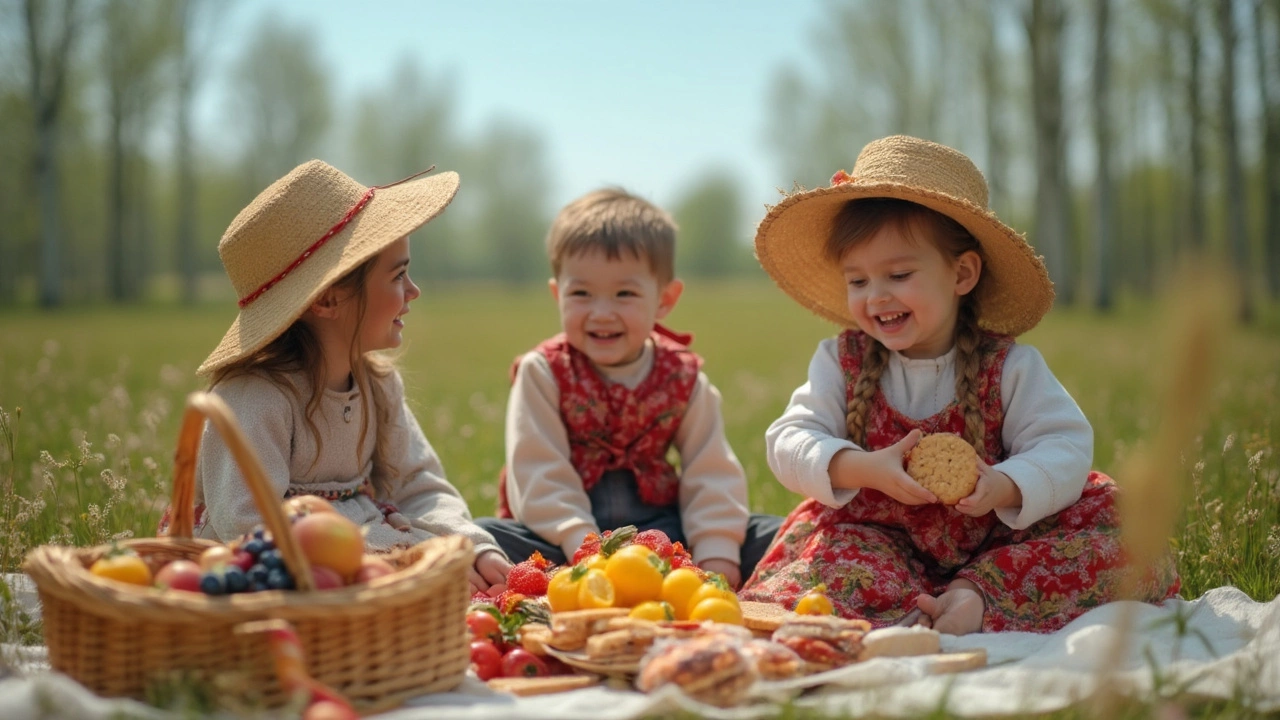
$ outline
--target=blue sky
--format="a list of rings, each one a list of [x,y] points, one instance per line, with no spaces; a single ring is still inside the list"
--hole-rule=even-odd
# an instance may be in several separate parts
[[[396,65],[409,55],[432,74],[450,70],[458,88],[460,131],[474,136],[482,124],[498,116],[527,125],[543,136],[555,182],[550,198],[558,204],[602,184],[619,184],[660,203],[669,203],[711,166],[728,168],[740,177],[747,207],[758,217],[764,203],[777,201],[777,186],[789,186],[765,141],[767,91],[774,73],[786,62],[803,65],[813,61],[806,49],[822,6],[818,0],[605,2],[581,0],[470,0],[449,2],[398,0],[359,3],[335,0],[254,0],[234,5],[223,37],[246,38],[251,25],[272,12],[291,26],[307,27],[333,76],[336,101],[353,98],[360,88],[385,86]],[[208,89],[204,115],[212,127],[226,119],[213,111],[226,87],[214,81]],[[234,40],[218,48],[223,63],[238,54],[241,46]]]

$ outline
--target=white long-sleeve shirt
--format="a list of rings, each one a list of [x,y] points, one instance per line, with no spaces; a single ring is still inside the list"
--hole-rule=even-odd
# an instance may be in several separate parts
[[[569,436],[560,414],[560,390],[546,357],[536,350],[522,356],[509,397],[505,426],[508,505],[514,518],[571,556],[589,532],[600,532],[592,513],[590,499],[571,461]],[[749,514],[745,473],[725,437],[718,391],[700,371],[673,443],[682,463],[678,501],[683,529],[695,562],[717,557],[738,563]],[[654,348],[650,340],[640,358],[625,366],[595,368],[606,380],[634,390],[648,375],[654,364]]]
[[[366,481],[372,472],[376,426],[371,417],[364,444],[359,446],[360,420],[366,404],[358,389],[342,392],[327,389],[313,418],[321,441],[318,445],[304,418],[310,385],[303,375],[289,375],[290,381],[303,390],[298,396],[268,378],[255,374],[242,374],[221,381],[212,391],[227,402],[258,454],[275,497],[284,498],[287,490],[311,494],[351,491]],[[366,544],[375,550],[410,545],[434,536],[463,535],[472,540],[477,554],[499,549],[492,536],[473,522],[465,501],[445,477],[442,464],[405,401],[403,381],[397,372],[382,380],[393,414],[387,450],[397,474],[386,482],[391,496],[382,499],[393,503],[413,527],[405,532],[384,523],[382,510],[364,493],[333,503],[338,512],[367,529]],[[227,541],[252,530],[262,520],[231,452],[211,423],[204,429],[195,476],[196,502],[206,504],[206,520],[198,533],[202,537]]]
[[[1001,441],[1009,459],[992,466],[1010,477],[1022,493],[1022,507],[997,509],[997,517],[1011,528],[1022,529],[1075,503],[1081,495],[1092,462],[1093,431],[1085,416],[1033,346],[1013,344],[1006,357],[999,386],[1004,417]],[[794,392],[786,411],[766,431],[767,463],[786,488],[832,507],[841,507],[855,497],[858,490],[833,488],[829,471],[830,460],[842,449],[862,449],[849,440],[845,381],[838,358],[838,338],[823,339],[810,362],[808,381]],[[955,399],[955,348],[936,359],[909,359],[893,351],[880,382],[886,399],[894,408],[915,421],[937,414]]]

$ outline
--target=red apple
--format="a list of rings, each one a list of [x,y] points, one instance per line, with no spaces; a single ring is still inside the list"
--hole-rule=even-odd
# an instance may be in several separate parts
[[[311,565],[313,583],[316,590],[324,590],[344,587],[345,583],[341,574],[331,568],[320,565]]]
[[[291,530],[302,552],[312,564],[329,567],[344,577],[351,577],[360,569],[364,554],[364,539],[359,527],[355,523],[336,513],[314,513],[300,518],[293,524]]]
[[[353,584],[366,583],[376,578],[392,574],[397,570],[384,560],[378,557],[369,555],[363,557],[362,563],[353,580]]]
[[[204,572],[198,563],[188,560],[174,560],[163,566],[155,576],[154,581],[155,587],[200,593],[200,580]]]

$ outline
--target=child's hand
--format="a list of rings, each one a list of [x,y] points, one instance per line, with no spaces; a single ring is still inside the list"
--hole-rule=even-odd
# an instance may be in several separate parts
[[[875,451],[842,450],[833,457],[829,469],[833,487],[847,489],[867,488],[877,490],[907,505],[916,505],[939,502],[937,497],[910,477],[904,469],[904,455],[919,442],[922,434],[921,430],[913,430],[904,438],[894,445]]]
[[[492,589],[499,585],[505,586],[505,581],[508,573],[512,567],[512,563],[501,553],[490,549],[479,556],[470,572],[471,593],[484,592],[493,595]]]
[[[412,525],[405,516],[398,512],[394,512],[385,515],[385,521],[393,528],[397,530],[404,531],[412,530]]]
[[[726,580],[732,588],[736,590],[742,582],[740,566],[736,563],[725,559],[712,558],[706,560],[698,565],[703,570],[710,573],[718,573],[724,576]]]
[[[973,492],[968,496],[959,500],[955,507],[958,512],[973,517],[981,517],[995,509],[1022,506],[1021,492],[1009,476],[995,470],[980,458],[977,461],[979,473],[979,478]]]

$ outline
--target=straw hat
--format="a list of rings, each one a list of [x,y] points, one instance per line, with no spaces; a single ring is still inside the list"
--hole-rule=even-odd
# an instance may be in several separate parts
[[[218,252],[238,297],[241,311],[217,347],[196,371],[205,376],[262,348],[286,330],[331,284],[390,244],[434,218],[450,203],[460,184],[455,172],[416,176],[385,186],[365,187],[327,163],[315,159],[299,166],[266,188],[234,219],[219,243]]]
[[[758,228],[755,240],[756,257],[778,286],[811,311],[839,325],[855,327],[848,310],[846,285],[840,268],[827,260],[824,249],[836,215],[847,201],[866,198],[895,198],[923,205],[957,221],[980,242],[984,256],[983,279],[977,290],[979,325],[988,331],[1015,336],[1033,328],[1052,306],[1054,290],[1042,260],[1022,236],[1000,221],[988,207],[988,189],[982,174],[966,156],[946,146],[907,136],[893,136],[870,142],[859,155],[852,173],[837,172],[830,187],[795,192],[770,209]]]

